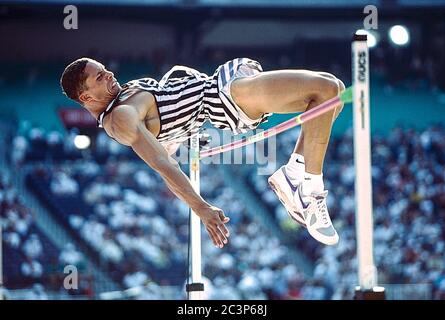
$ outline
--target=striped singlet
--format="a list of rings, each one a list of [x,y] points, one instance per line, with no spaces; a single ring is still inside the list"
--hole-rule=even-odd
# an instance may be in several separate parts
[[[160,132],[156,138],[161,144],[166,145],[174,143],[180,143],[188,139],[190,135],[198,132],[205,121],[209,120],[212,125],[220,129],[230,130],[235,134],[244,133],[255,128],[261,123],[266,122],[271,113],[264,114],[258,119],[252,120],[236,105],[230,94],[230,84],[236,78],[255,75],[262,71],[261,65],[256,61],[246,58],[236,58],[218,67],[213,75],[209,76],[194,69],[182,66],[175,66],[168,72],[164,76],[159,82],[151,78],[144,78],[130,81],[123,85],[121,91],[116,97],[100,115],[97,120],[98,127],[103,127],[103,119],[117,106],[134,93],[135,89],[150,92],[156,100],[160,121]]]

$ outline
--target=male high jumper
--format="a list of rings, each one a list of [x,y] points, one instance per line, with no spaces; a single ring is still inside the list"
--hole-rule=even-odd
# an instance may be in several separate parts
[[[345,89],[343,82],[331,74],[306,70],[280,70],[264,72],[259,62],[246,58],[237,58],[219,66],[211,76],[188,67],[178,66],[171,69],[159,82],[151,78],[133,80],[121,86],[112,73],[99,62],[89,58],[80,58],[68,65],[63,72],[60,82],[65,94],[79,103],[97,119],[98,126],[104,128],[107,134],[123,145],[130,146],[140,158],[161,175],[169,189],[178,197],[187,203],[200,218],[215,245],[221,248],[228,242],[229,232],[225,225],[229,220],[222,210],[205,201],[193,188],[188,178],[180,169],[179,165],[170,155],[174,153],[179,145],[200,129],[207,119],[217,128],[230,130],[235,134],[244,133],[254,129],[273,113],[292,113],[306,111],[336,96]],[[328,191],[324,189],[322,169],[333,122],[344,107],[340,104],[337,108],[303,124],[299,138],[287,164],[278,169],[268,180],[270,185],[294,220],[307,228],[309,233],[317,240],[327,245],[334,245],[340,239],[331,222],[326,203]]]

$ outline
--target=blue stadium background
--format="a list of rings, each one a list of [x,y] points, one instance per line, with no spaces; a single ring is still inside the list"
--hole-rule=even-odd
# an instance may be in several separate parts
[[[389,299],[445,299],[445,38],[445,1],[364,1],[247,0],[71,1],[79,10],[78,30],[66,30],[63,25],[65,2],[49,1],[0,1],[0,31],[2,42],[0,53],[0,205],[2,236],[3,295],[9,299],[185,299],[183,287],[187,276],[188,210],[165,186],[159,176],[136,157],[130,149],[120,146],[94,127],[94,121],[82,117],[66,118],[63,113],[81,109],[61,94],[58,81],[65,65],[77,57],[88,56],[101,61],[112,70],[121,83],[140,77],[160,78],[172,65],[183,64],[208,73],[227,60],[245,56],[258,60],[266,70],[289,68],[322,70],[333,73],[347,84],[351,83],[351,38],[355,30],[363,28],[364,7],[370,3],[378,7],[377,45],[371,49],[371,109],[375,263],[378,269],[379,283],[385,285]],[[329,209],[342,241],[335,247],[324,247],[291,221],[267,184],[267,176],[257,175],[257,165],[202,165],[201,194],[231,216],[231,244],[222,250],[215,248],[203,232],[203,270],[208,299],[351,299],[357,280],[354,197],[354,178],[351,109],[347,106],[335,124],[325,166],[326,187],[330,190]],[[277,166],[286,162],[298,135],[298,128],[277,136]],[[398,47],[389,40],[388,29],[397,23],[406,26],[410,34],[410,44]],[[65,289],[64,282],[68,265],[76,266],[79,273],[78,289]],[[80,133],[92,138],[91,146],[85,150],[76,149],[73,140]],[[274,115],[264,127],[272,126],[290,117]]]

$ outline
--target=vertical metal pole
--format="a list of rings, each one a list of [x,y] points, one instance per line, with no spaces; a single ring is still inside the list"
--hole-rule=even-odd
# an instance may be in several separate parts
[[[3,263],[2,256],[3,252],[2,241],[2,224],[0,221],[0,300],[3,300]]]
[[[189,300],[202,300],[203,298],[204,286],[201,279],[201,222],[199,217],[190,208],[190,213],[191,217],[189,226],[191,243],[191,279],[192,283],[188,285],[187,290],[189,293]],[[190,140],[189,161],[189,173],[191,182],[194,189],[198,194],[200,191],[200,166],[199,153],[200,155],[199,133],[198,133],[191,136]]]
[[[357,247],[358,263],[358,275],[360,287],[365,290],[370,290],[377,284],[377,274],[373,259],[373,229],[372,206],[372,192],[370,143],[369,94],[369,53],[366,35],[355,35],[352,45],[352,60],[353,102],[354,151],[354,160],[356,177],[355,182],[356,222]]]

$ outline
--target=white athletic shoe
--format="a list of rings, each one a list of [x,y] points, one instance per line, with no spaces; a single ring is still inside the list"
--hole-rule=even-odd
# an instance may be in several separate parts
[[[305,227],[306,225],[301,204],[297,207],[297,202],[293,199],[299,186],[294,186],[286,174],[285,166],[280,167],[274,174],[269,177],[268,182],[273,191],[277,194],[278,198],[286,209],[290,217],[298,223]]]
[[[296,194],[294,198],[297,205],[302,207],[306,225],[310,235],[318,241],[326,245],[334,245],[338,243],[339,237],[333,225],[328,212],[326,202],[328,191],[326,190],[318,194],[314,193],[309,196],[303,196],[302,191],[302,183],[299,183]]]

